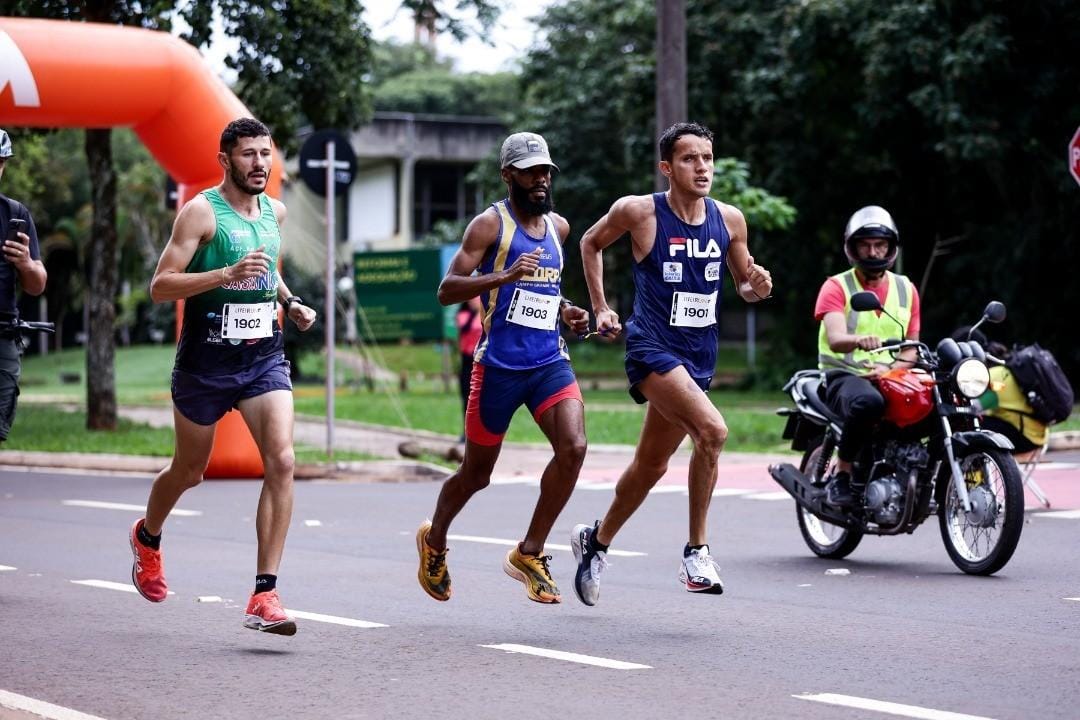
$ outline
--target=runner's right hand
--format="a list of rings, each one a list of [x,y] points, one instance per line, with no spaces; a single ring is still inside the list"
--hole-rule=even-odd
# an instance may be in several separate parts
[[[232,281],[263,276],[267,274],[270,268],[271,256],[264,252],[265,244],[256,249],[249,252],[235,264],[228,267],[227,272],[228,279]]]
[[[543,247],[538,247],[531,252],[520,254],[513,264],[506,272],[506,282],[513,282],[523,277],[534,274],[540,263],[540,256],[543,250]]]

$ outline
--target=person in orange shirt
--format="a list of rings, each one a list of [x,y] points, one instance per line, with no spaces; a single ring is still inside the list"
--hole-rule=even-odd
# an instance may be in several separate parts
[[[483,332],[483,305],[478,295],[461,304],[456,314],[455,322],[458,333],[458,344],[460,356],[459,389],[462,402],[463,418],[467,408],[473,365],[473,356]],[[464,442],[465,436],[463,431],[459,438],[459,442]]]

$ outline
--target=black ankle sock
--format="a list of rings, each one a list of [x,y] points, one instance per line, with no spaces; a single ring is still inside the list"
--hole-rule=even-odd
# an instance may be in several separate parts
[[[136,534],[136,538],[141,544],[154,550],[159,550],[160,548],[161,535],[150,535],[146,530],[144,524],[140,524]]]
[[[602,552],[607,553],[609,548],[608,544],[603,544],[598,541],[595,536],[595,530],[594,530],[589,542],[591,549],[596,552]]]
[[[255,589],[254,593],[256,594],[270,591],[276,589],[276,582],[277,576],[272,574],[258,574],[256,577]]]
[[[689,557],[689,556],[693,550],[699,551],[708,546],[706,544],[700,545],[691,545],[688,543],[684,549],[684,557]]]

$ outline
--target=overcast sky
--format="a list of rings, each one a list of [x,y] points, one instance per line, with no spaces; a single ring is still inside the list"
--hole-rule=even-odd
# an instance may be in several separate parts
[[[500,16],[489,36],[495,45],[485,44],[482,40],[471,38],[459,44],[450,36],[439,36],[437,50],[441,56],[453,59],[458,70],[464,72],[489,72],[512,69],[517,61],[531,45],[535,29],[531,19],[541,14],[546,7],[552,4],[553,0],[502,0]],[[391,39],[408,42],[414,39],[414,28],[410,15],[391,0],[365,1],[364,18],[376,39],[382,40]],[[475,14],[470,14],[475,28]],[[453,1],[446,5],[457,5]]]
[[[440,56],[452,59],[457,70],[464,72],[491,72],[512,69],[532,43],[535,27],[531,21],[556,0],[503,0],[500,16],[489,35],[492,45],[473,37],[460,44],[450,36],[440,36],[437,41],[437,50]],[[393,39],[410,43],[414,37],[414,27],[409,13],[400,9],[399,3],[392,0],[366,0],[363,18],[370,28],[374,38],[378,40]],[[204,56],[226,80],[230,80],[223,58],[236,48],[236,43],[221,32],[220,22],[216,20],[212,45],[204,51]],[[185,31],[186,25],[177,17],[175,32]],[[474,14],[468,14],[472,26],[478,29]],[[453,0],[447,0],[448,4],[457,5]]]

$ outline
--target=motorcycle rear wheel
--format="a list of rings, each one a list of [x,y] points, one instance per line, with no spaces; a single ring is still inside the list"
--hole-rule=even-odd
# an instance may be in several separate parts
[[[803,538],[810,550],[820,557],[828,559],[842,559],[855,550],[863,538],[863,532],[847,529],[820,519],[797,503],[796,512],[798,525]],[[822,439],[820,438],[811,444],[804,454],[799,470],[809,476],[814,473],[821,450]]]
[[[945,491],[945,499],[939,510],[939,526],[946,549],[954,564],[965,573],[976,575],[991,575],[1006,565],[1017,547],[1024,522],[1024,501],[1022,477],[1013,457],[999,449],[971,451],[957,458],[965,477],[969,493],[981,493],[972,497],[981,505],[982,518],[978,517],[979,506],[971,517],[965,513],[951,479]],[[988,512],[986,502],[993,503]]]

